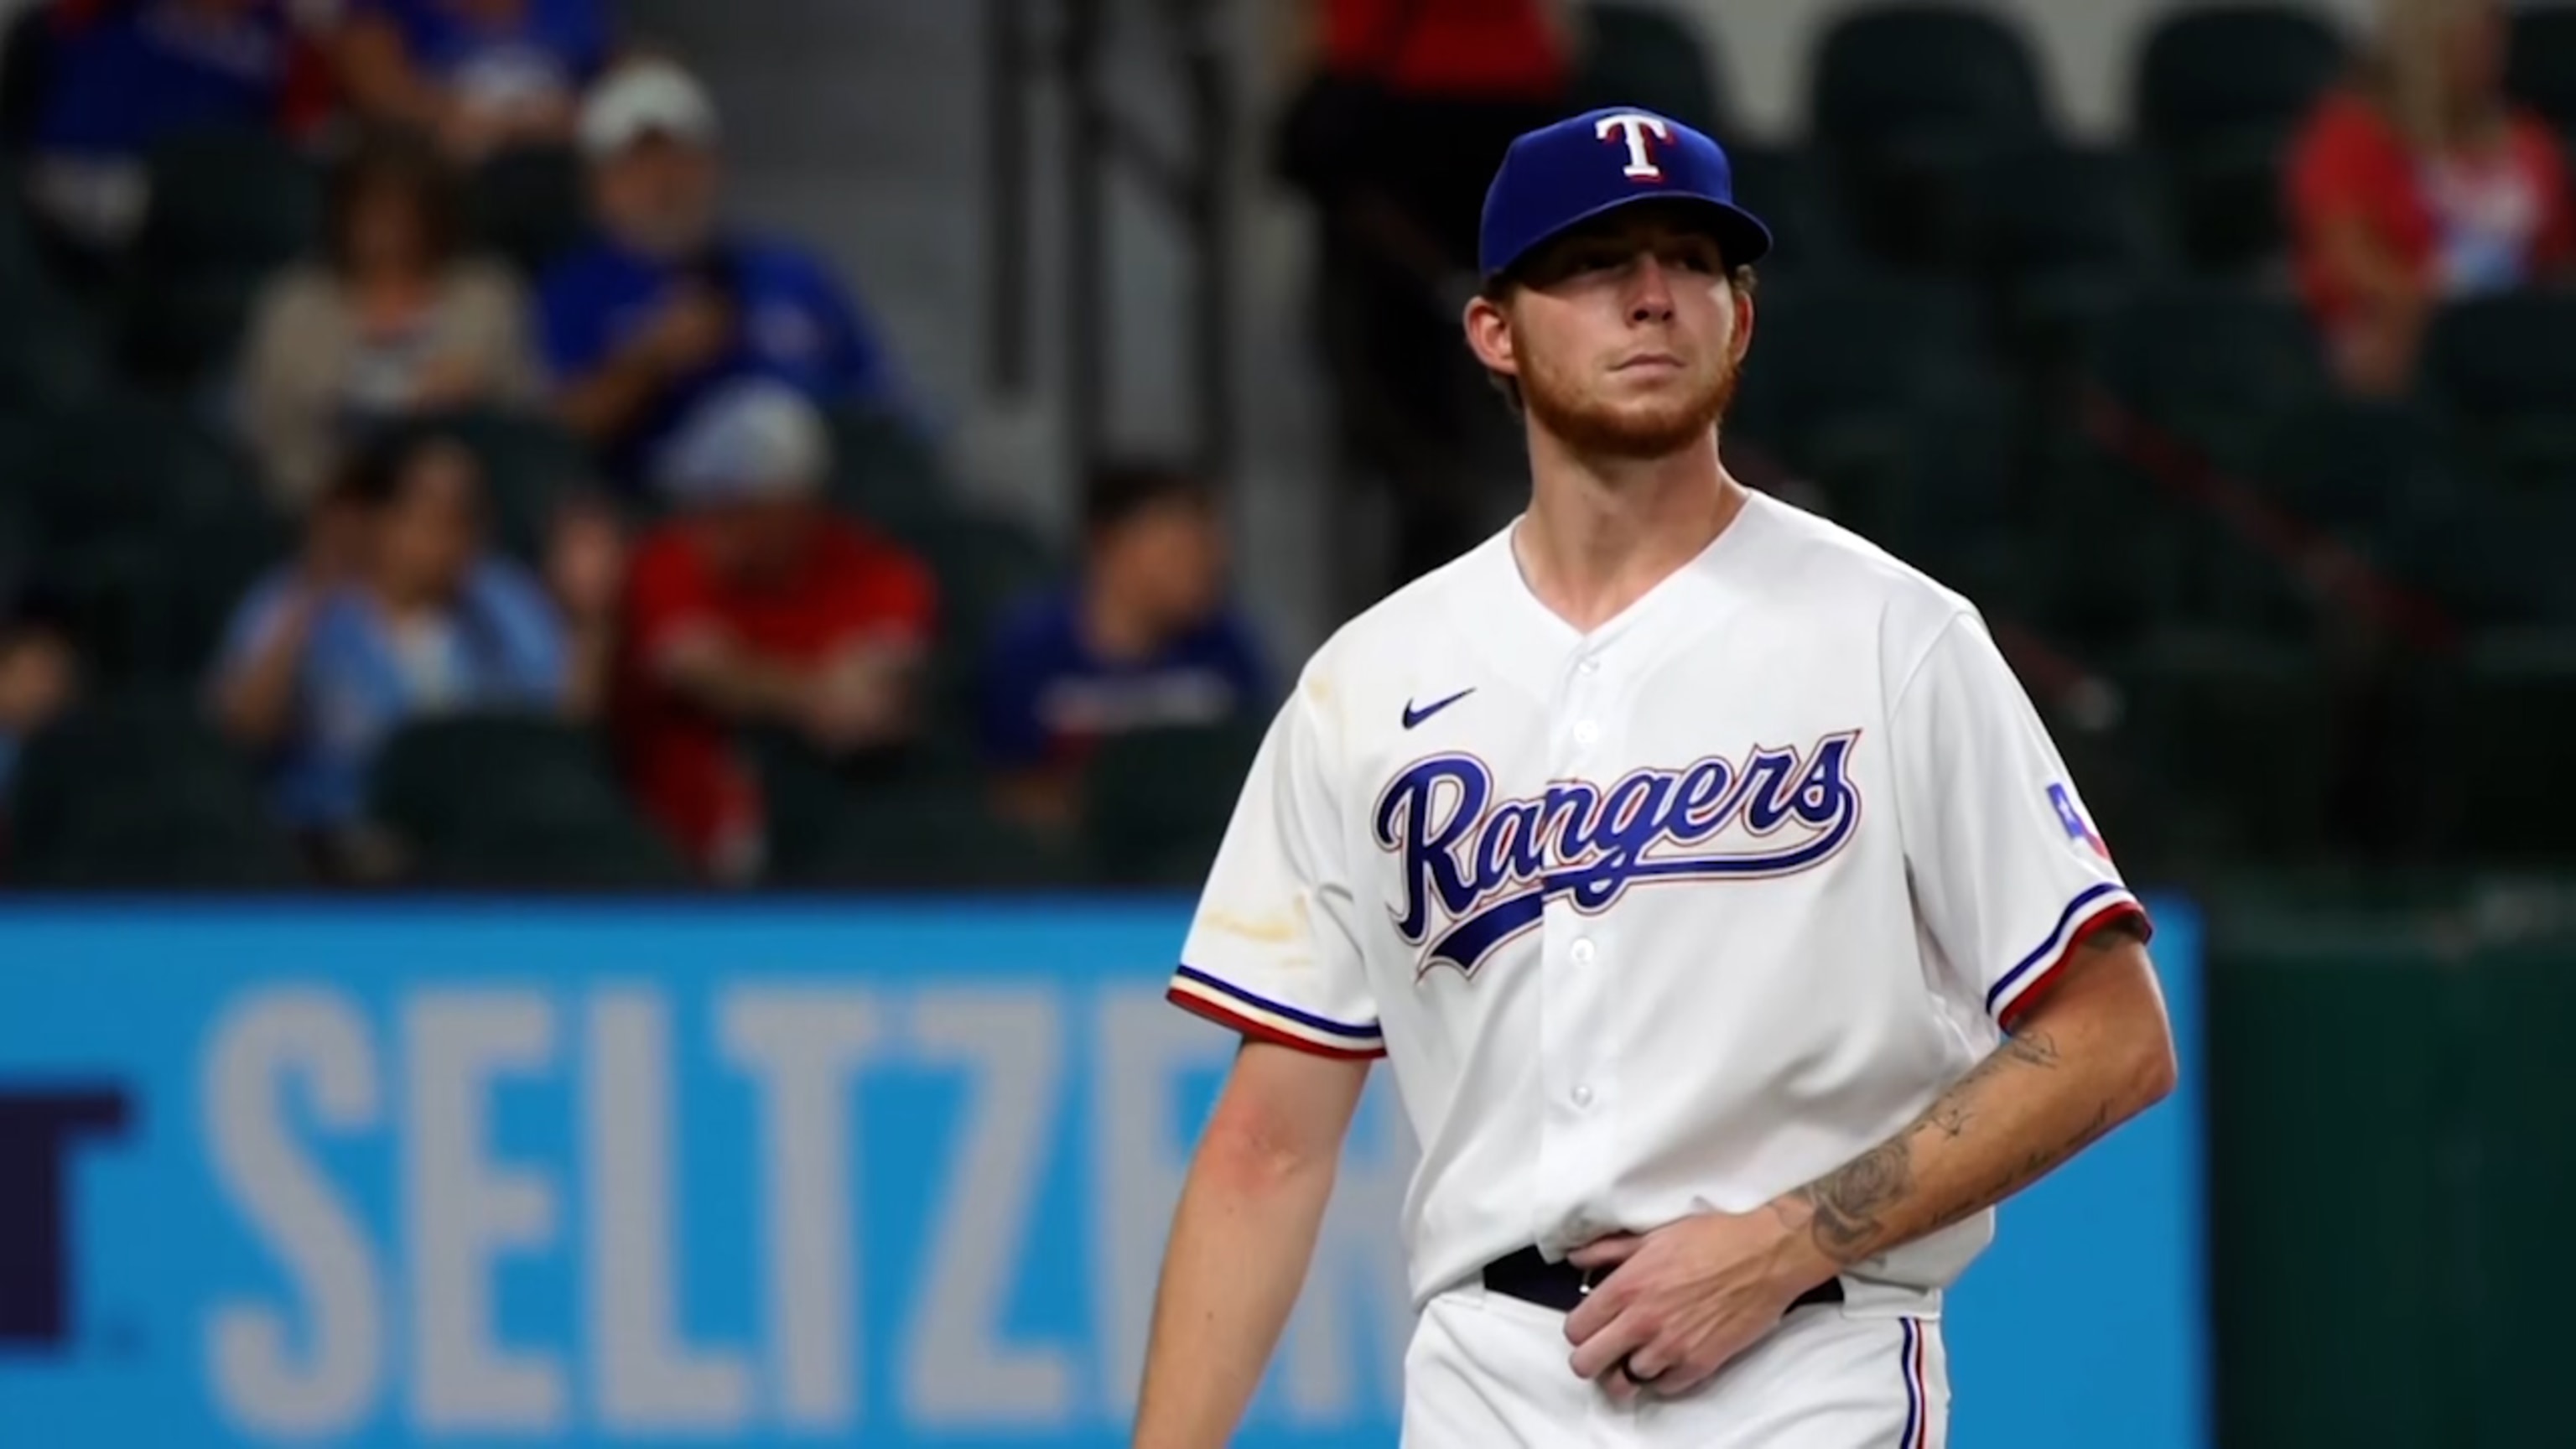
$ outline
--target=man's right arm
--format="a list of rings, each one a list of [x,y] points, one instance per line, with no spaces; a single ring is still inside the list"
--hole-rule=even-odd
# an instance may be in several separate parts
[[[735,318],[729,304],[704,286],[679,286],[648,325],[625,344],[610,347],[591,366],[566,368],[567,377],[555,403],[558,416],[572,431],[597,443],[615,439],[632,427],[679,377],[713,363],[731,345]]]
[[[1194,1156],[1174,1220],[1159,1286],[1134,1441],[1135,1449],[1220,1449],[1232,1436],[1257,1387],[1305,1279],[1347,1130],[1368,1076],[1369,1059],[1331,1057],[1257,1039],[1246,1039]]]
[[[805,713],[811,692],[811,673],[764,657],[739,645],[717,625],[698,625],[680,628],[653,648],[653,668],[667,687],[710,712],[741,722],[798,722]]]

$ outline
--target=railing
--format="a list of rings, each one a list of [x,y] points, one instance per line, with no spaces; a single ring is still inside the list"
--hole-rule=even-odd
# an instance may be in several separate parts
[[[1211,477],[1224,477],[1234,451],[1231,306],[1235,222],[1227,173],[1237,140],[1230,67],[1222,35],[1226,7],[1217,0],[1166,0],[1152,12],[1156,40],[1179,69],[1189,118],[1179,147],[1123,111],[1105,85],[1101,67],[1111,35],[1111,7],[1103,0],[1057,0],[1046,15],[1053,33],[1042,39],[1031,0],[987,0],[989,220],[987,383],[1002,398],[1024,396],[1036,383],[1032,238],[1052,234],[1035,214],[1036,158],[1051,148],[1061,157],[1064,189],[1060,235],[1064,262],[1063,379],[1071,460],[1077,477],[1099,459],[1114,361],[1107,293],[1105,185],[1121,168],[1180,221],[1195,272],[1185,308],[1196,462]],[[1064,98],[1064,123],[1055,138],[1040,137],[1031,98],[1040,85],[1054,86]]]

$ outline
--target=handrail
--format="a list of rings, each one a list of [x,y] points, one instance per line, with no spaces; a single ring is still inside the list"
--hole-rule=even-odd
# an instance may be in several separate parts
[[[1223,7],[1208,0],[1173,0],[1149,10],[1175,35],[1189,115],[1186,148],[1175,148],[1114,105],[1101,76],[1111,10],[1102,0],[1055,0],[1053,44],[1034,41],[1027,0],[987,0],[990,248],[986,377],[997,391],[1013,395],[1032,386],[1033,300],[1027,238],[1042,222],[1033,215],[1036,178],[1029,162],[1038,143],[1027,93],[1045,79],[1060,85],[1066,111],[1062,130],[1064,313],[1062,368],[1068,443],[1075,477],[1099,463],[1113,358],[1107,288],[1106,184],[1114,166],[1143,181],[1142,192],[1178,216],[1193,257],[1193,285],[1185,306],[1198,466],[1212,479],[1224,478],[1235,451],[1232,312],[1234,221],[1229,175],[1236,139],[1231,79],[1223,42]]]
[[[2094,443],[2139,470],[2163,490],[2212,513],[2292,575],[2428,652],[2447,653],[2459,647],[2460,627],[2437,602],[2389,578],[2329,533],[2211,463],[2197,448],[2144,418],[2099,384],[2087,382],[2080,397],[2082,429]]]

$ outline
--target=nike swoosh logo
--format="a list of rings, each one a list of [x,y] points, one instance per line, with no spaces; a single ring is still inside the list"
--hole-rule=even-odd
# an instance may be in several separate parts
[[[1409,701],[1403,711],[1402,722],[1404,729],[1411,730],[1444,709],[1475,692],[1474,686],[1417,709]]]

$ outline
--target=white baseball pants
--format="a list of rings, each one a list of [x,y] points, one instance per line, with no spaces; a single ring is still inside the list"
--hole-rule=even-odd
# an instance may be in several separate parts
[[[1647,1392],[1625,1407],[1572,1373],[1562,1314],[1469,1284],[1432,1299],[1420,1316],[1406,1355],[1402,1449],[1912,1449],[1945,1449],[1949,1388],[1937,1318],[1904,1315],[1887,1308],[1822,1305],[1795,1310],[1770,1335],[1690,1394],[1667,1399]]]

